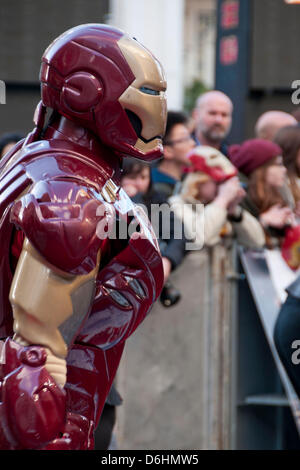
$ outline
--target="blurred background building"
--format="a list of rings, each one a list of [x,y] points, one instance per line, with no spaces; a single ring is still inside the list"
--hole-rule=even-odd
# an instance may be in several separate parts
[[[72,26],[87,22],[100,22],[112,24],[128,32],[153,51],[164,67],[168,82],[168,101],[170,109],[181,109],[187,101],[187,109],[191,109],[197,92],[214,87],[216,26],[216,0],[154,0],[150,2],[142,0],[69,0],[62,2],[58,0],[45,1],[41,4],[38,0],[1,0],[0,11],[0,79],[6,83],[6,105],[0,106],[0,133],[17,129],[26,132],[31,129],[32,117],[35,106],[39,99],[39,84],[38,79],[41,55],[50,42],[61,33]]]
[[[185,109],[191,112],[196,98],[202,91],[216,87],[228,93],[235,105],[234,123],[230,140],[236,142],[253,135],[253,127],[258,116],[267,109],[281,109],[289,112],[296,108],[291,101],[291,83],[300,77],[300,57],[298,53],[300,6],[287,4],[284,0],[160,0],[67,0],[63,2],[57,0],[40,2],[36,0],[1,0],[0,11],[0,79],[6,82],[6,105],[0,105],[0,132],[15,130],[30,131],[33,111],[39,99],[39,87],[38,78],[41,55],[49,43],[62,32],[71,27],[84,22],[104,22],[117,26],[131,34],[152,50],[164,66],[168,82],[168,97],[169,109]]]

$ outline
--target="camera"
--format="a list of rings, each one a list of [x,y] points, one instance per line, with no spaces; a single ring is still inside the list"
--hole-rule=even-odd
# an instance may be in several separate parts
[[[164,286],[161,293],[160,297],[160,301],[163,306],[166,307],[170,307],[178,303],[178,302],[181,298],[181,295],[178,289],[176,287],[175,288],[171,282],[167,281]]]

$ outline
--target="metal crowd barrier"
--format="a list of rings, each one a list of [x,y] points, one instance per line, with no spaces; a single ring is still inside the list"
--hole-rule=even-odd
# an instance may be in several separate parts
[[[227,243],[208,249],[189,253],[180,267],[172,275],[172,282],[181,292],[183,299],[176,305],[167,309],[157,302],[144,322],[127,342],[117,378],[117,386],[124,402],[117,410],[117,422],[115,433],[119,449],[175,449],[273,449],[300,448],[299,429],[299,402],[277,354],[272,337],[272,331],[280,306],[276,298],[263,253],[244,251],[233,244]]]

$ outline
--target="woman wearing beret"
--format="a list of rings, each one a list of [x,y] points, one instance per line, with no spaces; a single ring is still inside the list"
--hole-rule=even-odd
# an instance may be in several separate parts
[[[292,198],[287,183],[287,171],[283,163],[281,148],[273,142],[261,139],[250,139],[239,145],[234,145],[229,148],[229,157],[231,161],[247,179],[247,198],[243,201],[243,205],[255,216],[258,218],[264,229],[267,236],[267,243],[269,247],[278,246],[285,233],[286,228],[294,223],[295,217],[292,208]]]

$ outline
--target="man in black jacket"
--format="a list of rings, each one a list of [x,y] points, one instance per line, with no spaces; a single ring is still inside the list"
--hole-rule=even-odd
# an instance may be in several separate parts
[[[300,399],[300,274],[297,278],[287,289],[288,296],[285,302],[282,306],[277,319],[274,330],[274,339],[277,350],[288,375]]]

